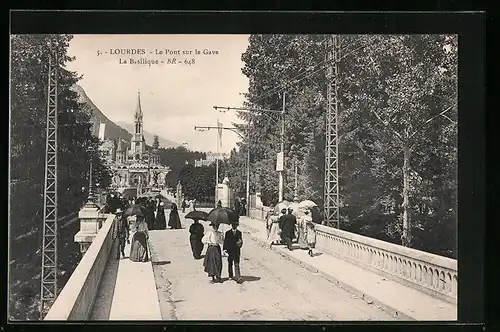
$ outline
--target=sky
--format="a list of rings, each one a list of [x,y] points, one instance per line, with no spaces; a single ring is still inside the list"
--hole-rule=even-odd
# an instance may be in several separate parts
[[[113,122],[133,123],[133,118],[137,103],[137,92],[140,91],[144,122],[144,130],[180,144],[187,143],[187,148],[199,151],[216,151],[217,141],[216,129],[202,132],[194,130],[194,126],[217,126],[217,118],[226,127],[232,127],[231,122],[241,123],[233,110],[224,113],[214,110],[213,106],[241,107],[244,100],[243,93],[248,91],[248,78],[240,72],[243,65],[241,57],[248,45],[248,35],[75,35],[68,48],[68,55],[76,58],[66,66],[84,76],[79,83],[96,106]],[[218,152],[229,153],[239,140],[239,136],[225,129]],[[140,60],[158,61],[158,64],[131,64],[129,59]],[[146,54],[110,54],[130,51],[144,48]],[[173,51],[180,51],[180,54],[166,54],[167,49]],[[176,64],[168,64],[168,59],[175,60]],[[203,50],[208,50],[213,54],[203,54]],[[196,55],[196,49],[202,53]],[[185,63],[194,60],[194,64]]]

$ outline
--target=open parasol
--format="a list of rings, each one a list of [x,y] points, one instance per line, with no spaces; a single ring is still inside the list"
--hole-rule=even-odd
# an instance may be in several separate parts
[[[300,201],[299,206],[301,208],[311,208],[317,206],[317,204],[310,200],[305,200],[301,202]]]
[[[188,219],[199,220],[207,220],[207,218],[209,214],[203,211],[197,210],[193,211],[190,211],[184,218]]]
[[[223,207],[219,207],[221,208],[216,208],[211,210],[206,219],[206,220],[211,222],[216,225],[218,225],[222,223],[230,225],[234,222],[238,222],[239,218],[239,216],[237,212],[229,208]]]
[[[147,209],[139,204],[134,204],[125,210],[124,215],[124,217],[135,216],[145,216],[147,211],[145,210]]]

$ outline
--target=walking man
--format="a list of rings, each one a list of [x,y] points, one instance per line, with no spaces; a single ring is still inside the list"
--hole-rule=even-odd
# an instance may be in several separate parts
[[[120,260],[120,252],[123,259],[125,256],[125,247],[126,243],[129,243],[129,227],[127,219],[123,217],[123,212],[120,207],[115,212],[116,217],[115,224],[115,239],[118,239],[118,243],[117,258],[115,259]]]
[[[234,280],[239,283],[242,282],[239,263],[240,263],[241,248],[243,244],[241,231],[237,229],[238,225],[238,221],[232,223],[232,228],[225,233],[223,247],[223,251],[227,253],[228,257],[228,270],[229,278]],[[234,275],[233,272],[233,262],[234,264]]]
[[[282,215],[279,219],[279,224],[281,231],[281,236],[282,240],[286,243],[288,250],[292,251],[292,241],[295,237],[294,233],[296,222],[296,217],[292,213],[292,209],[288,208],[288,214],[285,214],[287,209],[282,209]]]

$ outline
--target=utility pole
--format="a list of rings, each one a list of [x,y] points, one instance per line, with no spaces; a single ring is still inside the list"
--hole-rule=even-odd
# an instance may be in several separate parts
[[[247,173],[246,186],[246,208],[247,216],[249,216],[250,196],[250,119],[249,119],[246,133],[247,147],[246,169]]]
[[[325,163],[324,205],[325,217],[324,223],[329,226],[340,228],[340,220],[339,207],[340,203],[339,194],[338,171],[338,76],[339,72],[338,67],[338,62],[340,57],[338,36],[332,35],[327,42],[327,59],[328,63],[326,75],[328,84],[327,87],[327,95],[328,107],[326,117],[326,140]]]
[[[298,171],[297,164],[296,160],[294,160],[295,176],[294,194],[294,201],[298,196]]]
[[[57,297],[57,222],[58,213],[57,180],[58,167],[57,163],[58,151],[58,72],[57,41],[51,38],[49,48],[48,80],[46,135],[45,173],[44,196],[43,234],[42,255],[41,290],[40,313],[40,320],[42,320]]]
[[[283,105],[281,115],[281,127],[280,144],[281,166],[278,170],[279,174],[279,196],[278,200],[279,202],[283,201],[283,183],[284,159],[284,146],[285,124],[285,116],[284,118],[285,110],[285,97],[286,93],[287,92],[283,91]]]
[[[218,200],[218,193],[219,175],[219,152],[220,138],[222,130],[221,128],[221,124],[217,118],[217,138],[216,157],[216,175],[215,194],[215,206],[217,206]]]
[[[280,147],[281,153],[277,157],[277,169],[279,172],[280,185],[279,186],[279,201],[283,201],[283,179],[281,171],[279,171],[283,166],[283,160],[279,157],[283,158],[284,144],[284,131],[285,125],[284,121],[285,105],[285,96],[283,93],[283,109],[281,110],[258,109],[252,108],[230,107],[220,106],[215,106],[212,108],[223,112],[231,110],[246,112],[253,113],[251,112],[260,113],[276,113],[281,114],[281,142]],[[247,156],[248,163],[249,165],[249,156]],[[270,119],[274,120],[273,118],[269,117]],[[278,126],[280,124],[275,122]]]
[[[197,130],[204,130],[217,129],[218,131],[218,136],[219,138],[219,133],[223,130],[228,130],[233,132],[237,134],[242,138],[245,139],[245,138],[242,134],[238,132],[238,128],[230,127],[223,127],[222,124],[217,121],[218,126],[195,126],[194,129]],[[247,199],[247,203],[248,205],[249,198],[249,194],[250,172],[250,152],[248,147],[247,152],[246,172],[247,182],[246,193]],[[249,142],[249,127],[247,130],[247,134],[248,144]],[[218,173],[218,168],[216,168],[216,173]],[[247,209],[247,215],[248,213],[248,207]]]

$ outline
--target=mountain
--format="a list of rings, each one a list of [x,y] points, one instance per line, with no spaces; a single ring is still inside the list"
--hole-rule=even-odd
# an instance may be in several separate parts
[[[159,137],[158,136],[159,146],[162,148],[179,147],[181,144],[176,143],[166,139]],[[146,131],[142,131],[147,145],[152,145],[153,141],[154,134],[150,133]],[[117,122],[117,124],[123,128],[127,129],[131,133],[134,129],[134,125],[123,122]]]
[[[119,122],[116,124],[112,121],[108,119],[86,94],[85,90],[80,85],[75,85],[71,88],[78,94],[78,101],[87,105],[91,112],[92,131],[93,135],[98,136],[99,132],[100,123],[106,123],[104,139],[118,140],[120,138],[128,143],[130,143],[134,130],[134,126],[127,123]],[[165,148],[181,146],[179,144],[159,137],[159,146]],[[147,145],[152,146],[154,134],[144,131],[144,137]]]
[[[100,123],[106,123],[105,138],[108,139],[117,140],[121,137],[124,141],[130,142],[132,135],[129,131],[117,125],[106,117],[92,101],[86,94],[84,89],[80,85],[75,85],[71,88],[78,93],[78,100],[80,103],[84,103],[89,107],[92,112],[91,113],[92,131],[93,135],[98,136],[99,132]]]

